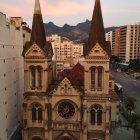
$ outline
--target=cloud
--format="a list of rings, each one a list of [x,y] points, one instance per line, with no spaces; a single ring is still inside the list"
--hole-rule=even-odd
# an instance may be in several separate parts
[[[89,10],[89,8],[90,4],[84,3],[79,4],[78,1],[74,0],[40,0],[41,6],[43,17],[59,17],[70,16],[74,16],[85,13],[86,11],[86,14]],[[8,4],[8,1],[10,0],[5,0],[5,2],[2,2],[0,6],[0,10],[1,9],[3,13],[6,13],[6,15],[11,16],[20,16],[24,18],[31,18],[33,13],[34,4],[34,0],[23,0],[23,1],[19,3],[19,0],[14,0]]]

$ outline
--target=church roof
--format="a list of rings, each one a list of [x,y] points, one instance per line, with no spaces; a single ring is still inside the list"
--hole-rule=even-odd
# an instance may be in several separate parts
[[[52,81],[50,85],[49,86],[48,93],[52,91],[53,89],[57,88],[59,84],[63,81],[63,79],[67,78],[69,80],[73,87],[74,87],[79,90],[83,93],[84,91],[83,92],[84,80],[84,67],[79,63],[78,63],[70,70],[66,70],[66,69],[64,70],[58,74],[58,80],[56,80]]]
[[[59,73],[58,76],[59,79],[66,77],[68,77],[70,80],[71,81],[74,83],[75,83],[76,86],[80,86],[83,87],[84,85],[84,67],[79,63],[78,63],[70,70],[66,70],[66,69]]]
[[[27,41],[24,47],[22,56],[23,55],[24,57],[24,55],[29,48],[35,43],[36,44],[45,51],[48,56],[48,53],[50,50],[53,55],[51,43],[47,42],[46,39],[45,31],[43,22],[41,10],[39,0],[35,0],[34,14],[33,17],[32,29],[30,41],[28,43]]]
[[[101,7],[100,0],[95,0],[95,4],[94,8],[93,15],[92,19],[91,24],[89,35],[88,41],[86,43],[84,47],[84,56],[88,55],[91,50],[96,44],[97,43],[99,43],[101,47],[105,50],[108,55],[110,56],[111,50],[110,43],[106,41],[105,40],[105,36],[104,25],[102,16],[102,12]]]

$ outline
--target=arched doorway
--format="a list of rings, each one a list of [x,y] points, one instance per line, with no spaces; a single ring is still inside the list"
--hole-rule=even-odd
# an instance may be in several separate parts
[[[64,136],[59,139],[61,140],[71,140],[73,139],[67,136]]]
[[[42,138],[38,136],[34,136],[31,140],[44,140]]]

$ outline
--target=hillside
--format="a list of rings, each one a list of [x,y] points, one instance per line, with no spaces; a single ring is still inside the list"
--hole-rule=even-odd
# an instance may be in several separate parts
[[[89,20],[85,20],[87,21],[80,23],[75,26],[71,26],[67,24],[66,24],[62,27],[60,27],[56,25],[52,22],[46,23],[44,23],[45,30],[47,35],[56,34],[61,35],[59,36],[67,37],[68,39],[77,41],[84,42],[86,40],[87,40],[89,32],[91,22]],[[105,28],[105,32],[108,32],[113,30],[117,27],[107,27],[109,28]]]

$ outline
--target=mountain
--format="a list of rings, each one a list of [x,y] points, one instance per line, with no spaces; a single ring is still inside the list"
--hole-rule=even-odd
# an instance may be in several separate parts
[[[87,40],[90,28],[91,22],[92,21],[86,20],[85,22],[79,23],[75,26],[71,26],[67,24],[66,24],[62,27],[60,27],[56,25],[52,22],[46,23],[44,23],[45,30],[47,35],[57,34],[63,37],[65,37],[71,40],[76,41],[85,42]],[[113,30],[118,27],[107,27],[109,28],[105,28],[105,32],[108,32]]]

